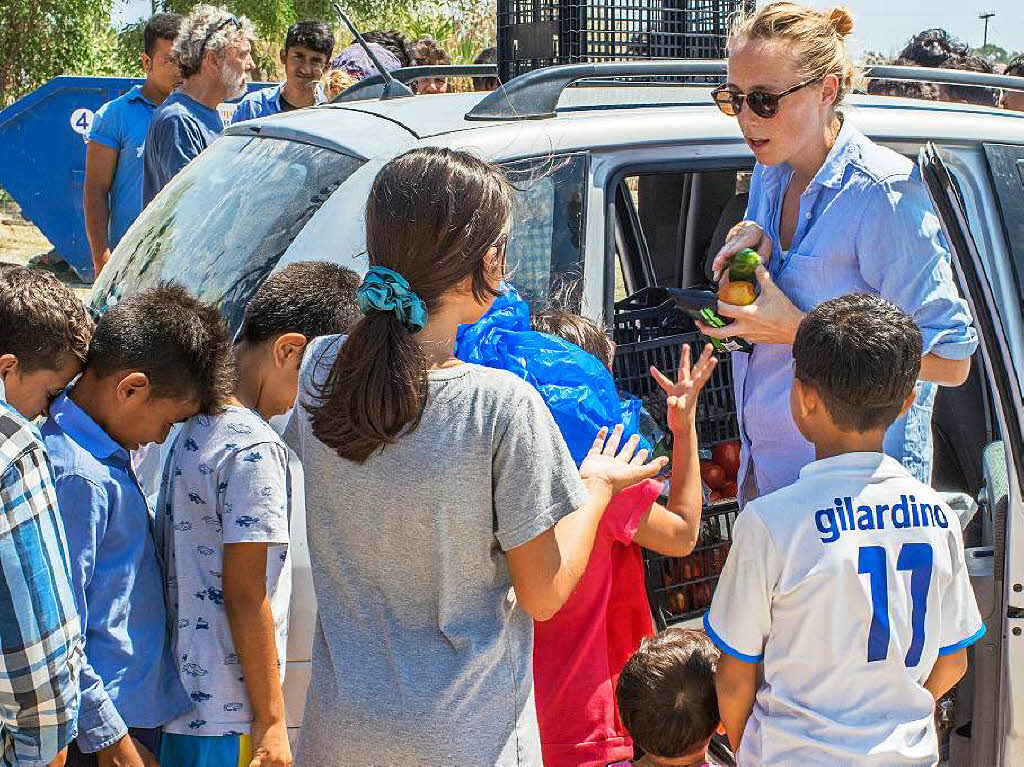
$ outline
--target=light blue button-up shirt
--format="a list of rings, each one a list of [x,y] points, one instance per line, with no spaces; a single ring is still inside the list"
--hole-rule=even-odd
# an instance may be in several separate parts
[[[281,94],[284,83],[255,91],[246,95],[237,105],[231,119],[232,124],[265,116],[276,114],[282,111]],[[326,102],[326,97],[321,86],[318,85],[315,92],[315,104],[320,104]]]
[[[846,120],[821,169],[800,197],[799,223],[787,254],[780,247],[779,223],[783,200],[793,169],[787,164],[755,167],[746,216],[764,228],[774,245],[768,268],[777,285],[800,310],[807,311],[826,300],[852,292],[872,292],[890,300],[915,319],[923,333],[924,351],[949,359],[966,359],[976,350],[977,340],[968,308],[953,283],[949,253],[915,163],[895,152],[870,141]],[[740,482],[741,495],[749,472],[752,468],[758,496],[795,482],[801,468],[815,459],[813,446],[801,436],[789,412],[789,396],[792,380],[792,346],[759,343],[750,354],[736,353],[733,357],[742,446]],[[917,479],[930,483],[932,458],[931,417],[936,384],[920,381],[912,409],[886,432],[885,452],[902,462]]]
[[[161,726],[191,708],[191,703],[179,680],[170,653],[161,571],[153,536],[153,521],[142,491],[132,471],[128,451],[121,447],[65,393],[54,401],[41,431],[54,467],[58,503],[65,528],[71,560],[72,585],[85,634],[85,657],[80,679],[82,694],[76,743],[83,752],[95,752],[121,739],[128,727],[151,728]]]

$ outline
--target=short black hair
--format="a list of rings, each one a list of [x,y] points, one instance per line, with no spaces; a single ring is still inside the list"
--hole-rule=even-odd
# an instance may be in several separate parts
[[[376,43],[395,55],[402,67],[409,67],[413,61],[408,41],[404,35],[395,30],[371,30],[362,36],[367,43]]]
[[[943,68],[984,73],[993,73],[993,67],[987,60],[972,54],[969,46],[939,27],[922,31],[909,40],[899,57],[908,65],[936,68]],[[984,87],[948,84],[939,87],[938,92],[958,101],[993,107],[996,101],[996,93],[994,89]]]
[[[356,302],[356,294],[363,280],[354,271],[331,263],[320,261],[301,261],[289,265],[269,277],[257,291],[247,306],[242,325],[237,337],[238,341],[256,345],[287,332],[302,333],[309,341],[318,336],[346,333],[363,316]]]
[[[792,349],[794,364],[794,377],[817,391],[834,423],[841,430],[862,432],[887,427],[898,417],[906,399],[913,390],[920,372],[923,343],[921,331],[915,321],[892,303],[875,294],[858,293],[844,295],[824,302],[810,311],[800,323]]]
[[[285,51],[296,45],[302,46],[315,52],[323,54],[329,60],[331,56],[336,42],[330,26],[326,22],[311,20],[302,20],[291,25],[287,31],[284,47]]]
[[[74,358],[84,362],[93,330],[93,324],[85,307],[72,291],[51,273],[40,269],[5,264],[0,267],[0,354],[11,354],[17,357],[20,368],[27,373],[42,369],[57,370]]]
[[[119,373],[139,371],[146,374],[155,396],[170,399],[195,399],[199,405],[199,412],[207,414],[218,412],[231,394],[234,379],[230,342],[224,321],[217,309],[195,298],[181,284],[165,283],[160,286],[142,291],[115,304],[99,321],[89,347],[86,368],[102,378]]]
[[[154,14],[146,23],[143,31],[144,45],[144,51],[147,55],[152,56],[158,39],[174,41],[177,36],[184,18],[180,14],[163,12]]]
[[[1003,74],[1009,76],[1024,77],[1024,52],[1012,58],[1005,67]]]
[[[655,757],[672,758],[686,756],[713,735],[721,721],[714,678],[719,651],[703,631],[677,628],[668,628],[655,636],[645,638],[623,668],[616,689],[616,698],[621,719],[636,746]]]

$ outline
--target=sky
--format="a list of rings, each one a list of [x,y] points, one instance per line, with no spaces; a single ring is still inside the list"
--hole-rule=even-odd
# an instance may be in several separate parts
[[[942,27],[974,47],[981,46],[984,24],[977,16],[984,11],[997,14],[989,22],[989,41],[1011,51],[1024,51],[1024,0],[853,0],[825,2],[821,0],[808,0],[812,6],[824,8],[841,2],[852,10],[856,23],[850,47],[855,56],[865,50],[890,55],[897,53],[911,36],[925,28]],[[115,6],[114,22],[118,26],[148,16],[151,7],[149,0],[118,0]],[[765,0],[758,0],[759,7]]]

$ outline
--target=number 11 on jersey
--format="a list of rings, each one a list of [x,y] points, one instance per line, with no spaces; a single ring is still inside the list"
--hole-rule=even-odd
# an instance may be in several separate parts
[[[901,548],[896,565],[897,571],[910,571],[912,641],[905,657],[905,665],[912,668],[919,663],[924,645],[925,616],[933,562],[933,551],[931,545],[926,543],[906,543]],[[869,575],[873,613],[868,637],[867,662],[883,660],[887,657],[890,637],[888,583],[888,571],[885,548],[878,546],[864,546],[859,549],[858,573]]]

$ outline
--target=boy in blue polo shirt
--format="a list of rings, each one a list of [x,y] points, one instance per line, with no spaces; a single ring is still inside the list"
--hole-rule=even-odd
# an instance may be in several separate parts
[[[815,446],[816,460],[803,468],[796,483],[749,503],[735,521],[732,546],[704,626],[721,651],[716,680],[721,715],[740,765],[934,765],[940,756],[933,716],[935,704],[967,671],[966,648],[985,632],[968,576],[959,520],[935,492],[911,476],[898,461],[882,453],[886,428],[912,405],[921,362],[922,334],[912,319],[877,295],[853,294],[825,301],[805,316],[795,337],[791,413],[802,435]],[[757,688],[757,664],[764,663],[764,682]]]
[[[252,92],[240,101],[233,114],[231,122],[235,123],[319,104],[326,100],[321,80],[332,55],[334,44],[334,36],[328,23],[314,21],[299,21],[288,28],[283,49],[280,53],[280,61],[285,70],[286,79],[284,83]]]
[[[69,749],[68,764],[79,767],[103,764],[148,765],[159,747],[159,727],[190,708],[191,702],[178,680],[168,641],[162,579],[147,502],[131,467],[129,452],[144,443],[164,441],[172,425],[200,412],[214,412],[230,388],[230,348],[224,324],[217,310],[198,301],[179,286],[167,286],[141,292],[117,304],[99,321],[89,346],[85,369],[78,381],[55,400],[41,431],[54,465],[57,497],[70,551],[72,584],[85,638],[85,659],[80,676],[81,700],[76,741]]]
[[[171,54],[172,45],[180,27],[182,16],[171,13],[157,13],[147,22],[144,29],[144,51],[139,58],[147,77],[143,84],[134,86],[125,94],[103,105],[95,114],[88,138],[83,203],[86,227],[93,259],[94,277],[98,276],[113,250],[142,210],[143,154],[146,136],[153,113],[181,81],[178,64]]]

